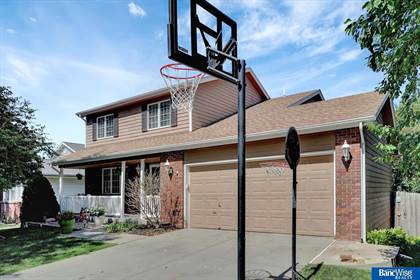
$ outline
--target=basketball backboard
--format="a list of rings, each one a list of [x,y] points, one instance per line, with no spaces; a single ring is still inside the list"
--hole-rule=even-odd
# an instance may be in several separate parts
[[[200,71],[237,84],[238,73],[237,68],[237,23],[206,0],[169,0],[168,48],[168,54],[169,58],[183,64],[196,69]]]

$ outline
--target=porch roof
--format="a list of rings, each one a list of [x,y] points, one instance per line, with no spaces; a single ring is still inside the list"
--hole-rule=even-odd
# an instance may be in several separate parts
[[[316,133],[359,126],[359,122],[371,122],[376,121],[381,109],[389,98],[376,92],[371,92],[293,106],[289,106],[314,93],[310,91],[268,100],[246,109],[247,142],[283,137],[285,137],[289,126],[295,126],[300,134]],[[165,152],[233,144],[237,142],[237,113],[229,117],[208,126],[200,128],[192,132],[175,133],[126,141],[117,140],[109,144],[91,146],[77,152],[58,158],[55,163],[62,167],[80,166],[103,161],[120,160],[126,158],[138,157]]]

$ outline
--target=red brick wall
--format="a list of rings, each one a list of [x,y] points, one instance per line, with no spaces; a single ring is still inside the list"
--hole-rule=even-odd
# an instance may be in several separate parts
[[[336,238],[339,239],[361,241],[361,172],[360,168],[361,164],[360,136],[358,128],[336,130],[336,148],[336,205]],[[342,156],[343,154],[341,148],[344,142],[346,139],[351,148],[352,159],[347,171],[342,161]]]
[[[160,193],[161,199],[161,212],[160,217],[162,223],[170,223],[179,228],[183,228],[184,222],[184,152],[174,152],[172,153],[165,153],[161,155],[160,162],[160,177],[161,189]],[[173,175],[171,179],[164,165],[168,158],[170,165],[173,169]]]
[[[20,202],[12,203],[4,202],[0,202],[0,223],[3,219],[7,222],[19,222],[20,218],[21,203]]]

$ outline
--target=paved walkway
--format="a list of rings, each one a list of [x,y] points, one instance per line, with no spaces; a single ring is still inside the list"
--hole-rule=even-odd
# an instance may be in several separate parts
[[[147,237],[123,243],[103,250],[23,271],[4,278],[5,279],[44,280],[74,280],[117,280],[122,279],[149,280],[172,279],[193,280],[201,279],[205,280],[226,279],[232,280],[236,278],[236,232],[211,230],[185,229],[151,237]],[[252,274],[273,275],[277,276],[288,270],[290,263],[290,235],[254,233],[247,233],[247,268]],[[298,240],[298,262],[302,265],[308,263],[327,246],[332,242],[332,238],[310,237],[300,236]],[[278,279],[287,279],[280,276]]]
[[[75,231],[69,235],[71,236],[79,238],[85,238],[90,240],[110,242],[116,244],[121,244],[145,238],[148,238],[145,236],[135,234],[121,233],[115,233],[111,234],[107,233],[103,227],[99,227],[101,228],[86,229],[78,231]]]

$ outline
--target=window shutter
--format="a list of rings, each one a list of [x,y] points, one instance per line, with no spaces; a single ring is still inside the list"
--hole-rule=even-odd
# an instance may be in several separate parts
[[[147,115],[147,105],[143,105],[142,108],[142,132],[147,132],[148,128],[147,130],[147,122],[148,124]]]
[[[97,121],[96,117],[93,117],[91,123],[92,121],[92,140],[95,141],[97,140]]]
[[[177,109],[175,108],[171,108],[171,127],[176,127],[177,125]]]
[[[114,137],[118,137],[119,135],[119,115],[118,113],[114,113],[113,125],[114,131]]]

